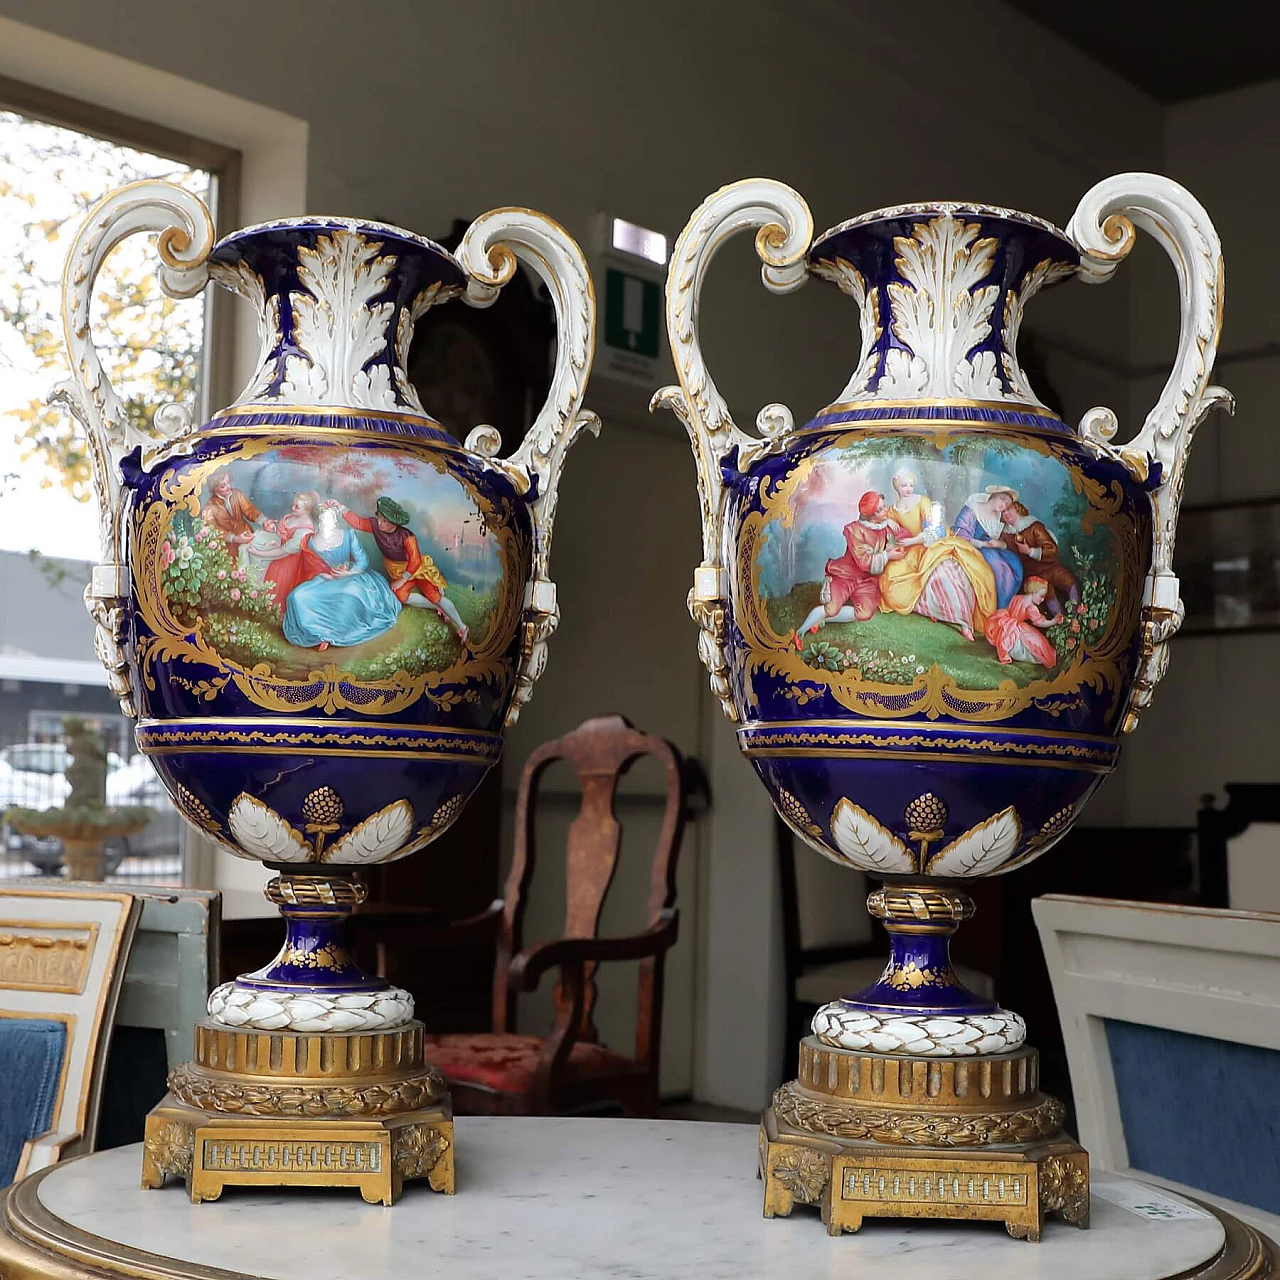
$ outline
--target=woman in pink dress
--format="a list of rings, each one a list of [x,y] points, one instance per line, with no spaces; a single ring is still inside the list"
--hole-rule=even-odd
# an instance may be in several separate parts
[[[1026,579],[1023,593],[1014,595],[1007,606],[994,612],[987,617],[984,628],[985,637],[996,650],[1001,663],[1006,664],[1016,661],[1035,663],[1050,669],[1056,664],[1057,656],[1053,645],[1041,632],[1061,623],[1063,617],[1049,618],[1041,612],[1048,590],[1048,582],[1038,576]]]
[[[295,494],[290,511],[276,523],[277,545],[259,548],[251,543],[247,549],[250,555],[265,563],[264,582],[282,608],[290,591],[303,582],[329,571],[329,567],[308,545],[316,529],[315,519],[319,504],[319,495],[313,491]]]

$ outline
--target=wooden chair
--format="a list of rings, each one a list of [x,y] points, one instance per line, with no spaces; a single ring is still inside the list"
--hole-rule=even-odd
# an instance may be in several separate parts
[[[517,794],[514,855],[502,896],[486,912],[437,932],[432,946],[472,941],[480,934],[498,935],[492,994],[492,1032],[427,1036],[427,1057],[448,1079],[456,1111],[485,1114],[555,1114],[616,1102],[630,1115],[657,1115],[664,955],[676,940],[675,876],[685,817],[686,787],[682,758],[676,748],[663,739],[640,732],[619,715],[589,719],[572,732],[535,750],[522,769]],[[612,807],[620,778],[638,758],[656,756],[665,769],[665,809],[650,876],[647,929],[633,937],[596,937],[604,901],[616,868],[622,832]],[[563,938],[522,949],[522,923],[535,860],[535,813],[539,783],[551,763],[562,760],[573,764],[582,788],[581,808],[569,829],[566,853],[566,906]],[[638,1004],[634,1055],[629,1057],[600,1044],[593,1018],[596,970],[602,962],[639,960]],[[516,995],[534,989],[549,969],[558,969],[554,1025],[546,1039],[516,1033]]]
[[[1136,1175],[1212,1202],[1276,1237],[1280,1230],[1280,1105],[1275,1084],[1280,1078],[1280,915],[1050,894],[1032,902],[1063,1030],[1080,1137],[1094,1168]]]
[[[1217,808],[1214,795],[1206,795],[1197,816],[1201,906],[1272,911],[1280,910],[1280,784],[1231,783],[1226,785],[1227,804]]]

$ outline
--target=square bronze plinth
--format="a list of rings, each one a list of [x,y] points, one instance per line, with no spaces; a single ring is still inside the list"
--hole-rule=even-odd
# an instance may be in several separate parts
[[[759,1144],[759,1173],[765,1182],[764,1217],[789,1216],[796,1203],[816,1205],[830,1235],[859,1230],[865,1217],[926,1218],[1001,1221],[1012,1237],[1038,1242],[1046,1214],[1056,1212],[1080,1228],[1089,1222],[1088,1153],[1064,1134],[1028,1143],[966,1148],[893,1145],[876,1141],[812,1134],[778,1122],[771,1106],[762,1117]]]
[[[146,1118],[142,1188],[161,1188],[169,1174],[183,1178],[192,1203],[217,1199],[225,1186],[357,1186],[366,1202],[390,1205],[399,1197],[404,1180],[425,1178],[432,1189],[451,1195],[454,1191],[454,1148],[452,1111],[448,1095],[423,1109],[378,1117],[282,1118],[210,1113],[184,1104],[169,1094]]]

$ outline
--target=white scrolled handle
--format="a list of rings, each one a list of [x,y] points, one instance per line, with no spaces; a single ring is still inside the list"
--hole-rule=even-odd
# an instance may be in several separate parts
[[[813,237],[813,219],[807,203],[794,189],[776,180],[755,178],[729,184],[714,193],[696,210],[675,243],[666,286],[666,327],[680,385],[663,388],[652,398],[651,411],[662,405],[674,411],[686,427],[695,457],[703,533],[703,555],[689,598],[689,610],[700,628],[699,653],[727,718],[737,721],[740,717],[727,677],[723,633],[728,588],[722,548],[725,502],[721,462],[736,446],[740,463],[762,448],[762,441],[738,430],[703,358],[698,335],[698,313],[702,287],[709,265],[722,244],[741,231],[756,231],[755,243],[765,287],[776,293],[792,292],[807,280],[806,254]],[[793,426],[792,412],[783,405],[770,403],[761,410],[756,423],[768,441],[782,439]]]
[[[473,221],[456,254],[469,278],[466,299],[473,306],[489,306],[517,270],[517,260],[528,265],[544,282],[553,300],[557,324],[557,350],[548,396],[520,445],[501,465],[522,487],[536,487],[530,505],[535,531],[533,572],[526,594],[521,659],[507,724],[515,723],[545,665],[548,640],[560,620],[555,585],[547,574],[561,472],[566,453],[584,428],[598,435],[600,419],[582,407],[595,349],[595,296],[584,257],[576,241],[554,220],[520,207],[492,209]],[[466,446],[485,458],[494,458],[500,446],[499,434],[490,426],[479,426],[467,436]]]
[[[198,197],[168,182],[147,180],[126,185],[105,197],[88,214],[70,249],[62,280],[63,331],[72,375],[54,388],[50,401],[68,408],[85,433],[93,486],[99,509],[100,559],[85,594],[86,605],[97,623],[94,649],[108,671],[110,687],[128,716],[135,713],[122,647],[123,613],[119,603],[129,594],[120,529],[120,459],[136,446],[160,444],[190,428],[192,415],[186,407],[173,404],[158,405],[152,423],[141,433],[130,421],[121,401],[102,368],[91,334],[91,306],[96,278],[108,254],[123,240],[137,233],[158,233],[159,277],[166,294],[180,299],[196,295],[208,281],[206,262],[214,244],[214,226],[208,209]]]
[[[1223,259],[1218,235],[1204,207],[1180,184],[1156,174],[1126,173],[1103,180],[1085,194],[1066,230],[1081,252],[1080,277],[1090,283],[1106,282],[1133,246],[1136,225],[1151,234],[1169,255],[1178,276],[1181,312],[1180,338],[1174,365],[1157,402],[1133,440],[1117,448],[1110,443],[1117,430],[1116,414],[1103,406],[1089,410],[1081,421],[1081,437],[1099,451],[1115,456],[1139,476],[1150,481],[1154,543],[1151,567],[1144,587],[1141,659],[1122,725],[1125,733],[1136,727],[1140,711],[1150,704],[1152,692],[1168,665],[1167,642],[1182,624],[1183,612],[1178,580],[1172,567],[1177,522],[1192,439],[1199,423],[1214,407],[1235,408],[1230,392],[1210,382],[1221,328],[1224,293]]]

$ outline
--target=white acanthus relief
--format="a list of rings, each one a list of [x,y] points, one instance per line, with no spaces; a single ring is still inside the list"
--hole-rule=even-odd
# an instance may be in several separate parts
[[[1002,364],[1011,397],[1029,405],[1046,408],[1035,393],[1017,360],[1017,345],[1026,303],[1044,287],[1075,274],[1076,268],[1073,264],[1052,259],[1044,259],[1035,265],[1024,277],[1018,290],[1010,290],[1006,296],[1003,319],[1002,340],[1003,347]]]
[[[1187,461],[1196,427],[1214,407],[1235,408],[1230,392],[1210,382],[1221,328],[1224,287],[1223,262],[1219,237],[1204,207],[1184,188],[1165,176],[1132,172],[1102,180],[1083,197],[1066,231],[1081,252],[1080,277],[1090,283],[1105,283],[1129,252],[1136,237],[1135,226],[1147,231],[1165,249],[1177,272],[1181,310],[1180,340],[1173,367],[1158,400],[1134,438],[1118,448],[1111,443],[1119,425],[1115,413],[1104,406],[1088,410],[1080,425],[1081,438],[1099,455],[1111,457],[1153,483],[1150,493],[1154,543],[1151,567],[1146,580],[1141,614],[1140,661],[1125,709],[1122,731],[1134,729],[1168,663],[1167,643],[1180,626],[1184,614],[1178,579],[1172,568],[1175,535]]]
[[[152,450],[191,428],[192,414],[186,406],[160,406],[147,425],[136,428],[103,370],[91,334],[91,307],[98,273],[111,250],[132,234],[157,233],[160,285],[171,298],[192,298],[208,283],[207,261],[214,244],[214,226],[208,209],[198,197],[173,184],[155,179],[132,183],[108,195],[90,210],[70,249],[62,283],[62,323],[71,376],[54,387],[49,401],[68,410],[83,431],[98,514],[100,557],[85,593],[85,603],[96,624],[94,649],[108,671],[109,687],[128,717],[137,714],[125,653],[126,603],[129,593],[121,527],[121,459],[137,446]]]
[[[211,263],[208,274],[213,281],[249,302],[257,315],[259,350],[255,372],[234,403],[241,403],[254,400],[265,394],[276,377],[276,366],[271,357],[281,344],[279,297],[273,295],[268,301],[263,277],[241,260],[234,263]]]
[[[874,286],[868,289],[863,274],[845,258],[814,260],[810,265],[810,273],[835,284],[842,292],[854,299],[860,310],[861,348],[857,366],[851,378],[838,397],[839,401],[852,400],[866,393],[878,363],[878,343],[882,334],[879,316],[879,289]]]
[[[808,277],[805,256],[814,233],[810,209],[794,189],[770,179],[748,179],[720,188],[695,211],[674,245],[666,289],[666,324],[679,385],[663,388],[654,395],[649,408],[667,407],[673,411],[686,428],[695,459],[702,520],[703,554],[687,604],[700,630],[699,652],[725,716],[734,722],[740,719],[724,653],[724,633],[729,595],[723,548],[726,491],[720,469],[722,460],[736,448],[740,467],[784,443],[793,418],[784,405],[768,405],[757,420],[767,432],[764,440],[747,435],[736,426],[703,358],[698,331],[698,307],[707,269],[721,246],[740,231],[753,231],[764,283],[772,292],[785,293],[800,287]]]
[[[393,409],[397,405],[389,368],[384,362],[370,369],[365,367],[386,350],[389,325],[396,306],[391,300],[374,301],[386,291],[397,256],[382,253],[383,243],[353,230],[339,228],[317,236],[315,248],[298,247],[298,277],[303,290],[289,294],[293,318],[292,344],[303,354],[286,357],[283,381],[274,401],[297,404],[326,404]]]
[[[582,408],[595,344],[595,295],[584,257],[575,240],[554,220],[522,208],[498,208],[482,215],[468,227],[456,256],[469,277],[465,301],[478,308],[491,304],[522,262],[539,276],[552,297],[557,323],[557,349],[548,396],[518,448],[506,460],[496,457],[501,442],[495,428],[481,423],[468,435],[467,446],[507,475],[521,492],[533,492],[529,507],[534,526],[533,570],[525,595],[520,661],[506,723],[515,724],[546,664],[548,642],[560,619],[555,584],[549,577],[549,556],[558,498],[558,488],[566,454],[584,429],[598,435],[601,420]]]
[[[992,399],[1004,397],[992,352],[969,353],[992,334],[991,318],[1000,290],[998,283],[980,287],[980,282],[992,274],[998,241],[993,237],[980,237],[981,225],[950,214],[942,214],[912,227],[912,235],[895,237],[896,267],[901,279],[888,285],[894,335],[908,351],[892,351],[877,393],[910,397]]]

